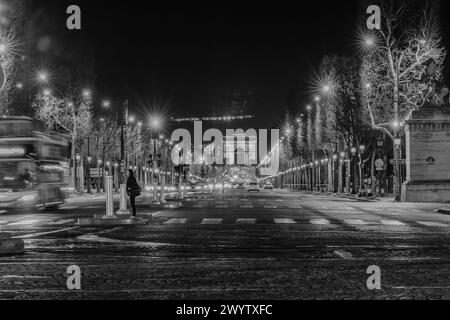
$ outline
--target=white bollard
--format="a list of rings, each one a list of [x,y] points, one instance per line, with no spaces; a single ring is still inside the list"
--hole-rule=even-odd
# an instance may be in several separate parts
[[[105,179],[106,202],[106,214],[102,219],[106,220],[110,220],[117,219],[117,215],[114,215],[113,196],[113,177],[111,176],[106,176]]]
[[[117,212],[117,215],[130,215],[130,211],[127,208],[127,198],[126,185],[124,184],[123,183],[120,187],[120,208]]]
[[[160,199],[160,203],[166,203],[165,198],[165,174],[163,174],[162,177],[161,182]]]

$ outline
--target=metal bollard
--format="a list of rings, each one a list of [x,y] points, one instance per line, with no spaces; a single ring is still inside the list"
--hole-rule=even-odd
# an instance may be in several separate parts
[[[126,185],[124,184],[123,183],[120,187],[120,208],[117,212],[117,215],[130,215],[130,211],[127,208],[127,200]]]
[[[113,198],[113,177],[111,176],[106,176],[105,179],[106,202],[106,215],[101,219],[109,220],[113,219],[117,219],[117,216],[114,215]]]
[[[153,191],[152,204],[158,205],[159,204],[160,204],[159,200],[158,200],[157,183],[153,183]]]

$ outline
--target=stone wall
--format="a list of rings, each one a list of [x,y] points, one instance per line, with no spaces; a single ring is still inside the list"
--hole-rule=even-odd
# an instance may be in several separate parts
[[[429,106],[414,112],[410,120],[406,122],[406,151],[407,180],[403,186],[402,195],[402,200],[412,202],[450,202],[450,106],[437,107]]]

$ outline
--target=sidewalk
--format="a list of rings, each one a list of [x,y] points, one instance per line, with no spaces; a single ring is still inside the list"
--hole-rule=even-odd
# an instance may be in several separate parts
[[[325,196],[334,197],[352,200],[363,202],[373,201],[389,203],[390,202],[394,202],[395,200],[394,196],[392,195],[387,195],[384,197],[358,197],[358,195],[340,193],[323,192],[313,191],[303,190],[281,189],[276,189],[276,190],[289,192],[294,193],[300,193],[321,196]]]

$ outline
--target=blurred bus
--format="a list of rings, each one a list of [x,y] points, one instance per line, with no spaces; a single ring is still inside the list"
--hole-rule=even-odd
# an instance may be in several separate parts
[[[44,133],[42,123],[25,117],[0,117],[0,209],[34,210],[38,208],[53,209],[64,203],[65,195],[62,188],[67,188],[69,166],[67,162],[68,146],[67,136],[54,133]]]

